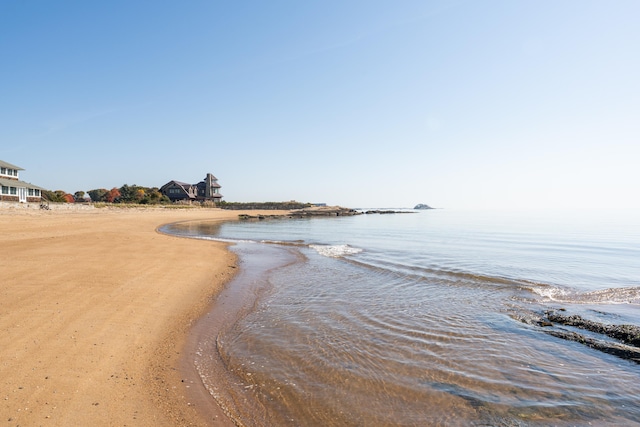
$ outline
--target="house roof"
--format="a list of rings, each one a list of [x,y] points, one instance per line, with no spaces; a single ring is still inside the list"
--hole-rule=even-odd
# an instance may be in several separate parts
[[[0,177],[0,185],[12,187],[23,187],[41,190],[45,190],[45,189],[35,185],[22,181],[13,179],[9,179]]]
[[[20,170],[24,170],[24,169],[17,166],[4,161],[0,160],[0,167],[3,167],[11,169]]]
[[[159,189],[163,190],[168,187],[173,186],[178,186],[182,188],[186,193],[191,186],[192,188],[192,184],[190,184],[174,180],[172,180],[167,183]]]
[[[207,186],[206,185],[205,181],[201,181],[197,184],[194,185],[198,187],[198,188],[202,188]],[[221,186],[216,182],[215,182],[210,186],[213,188],[221,188]]]

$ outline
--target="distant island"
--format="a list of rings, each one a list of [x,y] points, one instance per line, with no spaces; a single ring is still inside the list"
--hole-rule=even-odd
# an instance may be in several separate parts
[[[435,209],[425,204],[418,204],[413,208],[417,210],[433,209]]]

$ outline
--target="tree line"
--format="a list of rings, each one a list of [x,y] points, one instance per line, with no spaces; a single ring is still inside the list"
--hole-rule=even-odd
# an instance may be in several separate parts
[[[140,204],[166,204],[171,203],[170,199],[161,193],[158,187],[146,187],[126,184],[119,188],[115,187],[109,190],[103,188],[86,191],[77,191],[73,194],[60,190],[52,191],[42,190],[42,197],[51,202],[64,203],[81,203],[94,202]]]

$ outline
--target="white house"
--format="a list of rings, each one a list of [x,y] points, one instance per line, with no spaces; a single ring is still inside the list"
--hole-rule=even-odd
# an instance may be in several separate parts
[[[25,202],[39,203],[41,200],[41,191],[44,189],[35,185],[19,180],[19,171],[24,170],[22,168],[0,160],[0,201],[16,202],[27,203]]]

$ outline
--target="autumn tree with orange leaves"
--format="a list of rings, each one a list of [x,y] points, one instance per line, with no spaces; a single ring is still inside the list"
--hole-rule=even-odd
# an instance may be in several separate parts
[[[105,201],[109,203],[113,203],[118,200],[121,196],[119,189],[114,187],[105,195]]]

